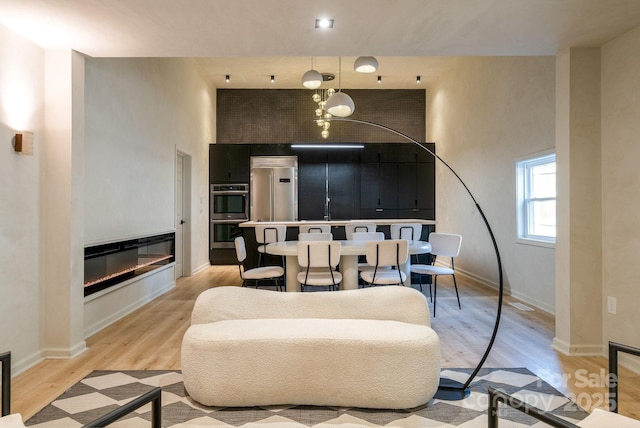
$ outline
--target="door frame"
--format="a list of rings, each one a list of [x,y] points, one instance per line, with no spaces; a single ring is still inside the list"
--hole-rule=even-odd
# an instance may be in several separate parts
[[[182,217],[185,222],[182,226],[182,276],[192,276],[191,251],[192,224],[191,205],[192,194],[191,191],[191,185],[192,157],[188,154],[176,149],[176,163],[182,160]],[[177,206],[179,202],[177,197],[178,192],[176,187],[175,197],[174,214],[174,219],[176,218]],[[177,187],[178,179],[176,166],[176,175],[174,183]],[[177,219],[174,228],[178,229]]]

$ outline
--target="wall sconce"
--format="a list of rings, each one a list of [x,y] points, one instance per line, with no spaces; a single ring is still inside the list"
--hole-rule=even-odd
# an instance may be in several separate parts
[[[33,155],[33,132],[24,132],[20,133],[15,133],[15,141],[14,148],[16,152],[26,155]]]

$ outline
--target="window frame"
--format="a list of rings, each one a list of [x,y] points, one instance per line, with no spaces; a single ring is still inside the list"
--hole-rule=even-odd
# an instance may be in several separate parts
[[[557,206],[557,192],[555,197],[535,198],[530,197],[531,185],[530,187],[531,176],[530,172],[533,167],[550,163],[556,163],[557,169],[556,156],[554,149],[530,155],[516,160],[516,223],[517,227],[516,236],[516,241],[523,244],[539,246],[551,248],[555,248],[556,238],[542,235],[534,235],[528,233],[531,217],[529,207],[531,201],[555,201]],[[556,175],[556,189],[557,187],[557,173]]]

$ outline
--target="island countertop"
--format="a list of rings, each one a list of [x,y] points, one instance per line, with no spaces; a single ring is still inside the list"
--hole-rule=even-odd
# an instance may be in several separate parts
[[[247,228],[255,227],[259,225],[269,224],[278,225],[285,225],[289,227],[298,227],[301,225],[309,225],[320,224],[334,226],[344,226],[348,223],[353,222],[372,223],[378,225],[389,225],[399,223],[418,223],[424,225],[435,225],[436,221],[432,220],[416,219],[359,219],[355,220],[331,220],[327,221],[321,220],[311,220],[289,221],[276,221],[272,222],[262,221],[249,221],[238,224],[241,227],[249,227]]]

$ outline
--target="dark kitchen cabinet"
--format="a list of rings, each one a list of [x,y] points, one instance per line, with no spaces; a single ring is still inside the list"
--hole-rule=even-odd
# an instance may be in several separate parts
[[[398,175],[398,201],[399,217],[406,218],[422,218],[435,220],[435,160],[431,155],[418,148],[421,151],[428,155],[423,157],[419,151],[414,159],[423,161],[408,162],[399,164]]]
[[[294,153],[298,158],[298,214],[300,220],[323,220],[325,213],[327,152],[324,150],[317,150],[307,149],[303,151]]]
[[[342,150],[329,152],[328,159],[328,191],[330,202],[330,218],[336,220],[345,220],[358,218],[359,210],[358,189],[359,191],[359,177],[357,165],[358,153],[352,150],[346,150]]]
[[[280,144],[251,144],[250,147],[250,156],[292,156],[290,145]]]
[[[380,163],[365,163],[360,165],[360,214],[361,218],[368,218],[375,214],[374,218],[395,218],[397,215],[396,211],[398,207],[398,167],[397,163]]]
[[[362,153],[360,168],[360,218],[414,218],[435,219],[435,158],[421,147],[413,144],[372,144],[367,146],[374,146]],[[431,143],[425,143],[426,147],[435,153],[435,145]],[[371,162],[362,162],[363,159]]]
[[[250,177],[249,154],[249,145],[221,144],[210,144],[209,163],[210,183],[249,183]]]
[[[365,148],[360,151],[360,163],[377,163],[381,162],[385,163],[390,162],[398,162],[398,155],[399,151],[409,146],[408,144],[398,143],[400,144],[382,143],[372,143],[370,144],[365,144]]]
[[[329,196],[330,219],[339,220],[366,218],[410,218],[435,219],[435,161],[433,156],[415,144],[393,143],[366,143],[364,149],[296,149],[284,144],[220,144],[210,145],[210,182],[215,183],[250,183],[250,156],[298,156],[298,211],[300,220],[323,220],[326,209],[326,197]],[[435,144],[425,143],[428,148],[435,152]]]
[[[352,150],[338,150],[304,149],[292,153],[298,156],[298,194],[299,220],[323,220],[327,212],[331,219],[348,219],[357,218],[358,212],[357,195],[357,164],[352,163],[358,158]],[[330,200],[327,207],[327,195]]]

